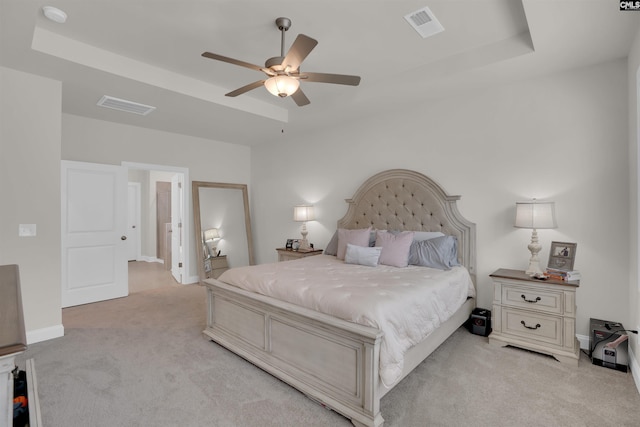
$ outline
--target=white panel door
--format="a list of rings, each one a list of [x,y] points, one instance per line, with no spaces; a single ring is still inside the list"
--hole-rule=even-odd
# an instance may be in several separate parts
[[[121,166],[107,165],[68,161],[62,161],[61,174],[62,211],[61,237],[62,241],[62,307],[67,307],[126,296],[128,295],[128,276],[126,232],[127,222],[127,169]]]
[[[178,283],[182,283],[183,271],[183,212],[182,208],[183,204],[183,174],[176,174],[172,177],[171,200],[171,228],[172,262],[171,271],[173,276]]]

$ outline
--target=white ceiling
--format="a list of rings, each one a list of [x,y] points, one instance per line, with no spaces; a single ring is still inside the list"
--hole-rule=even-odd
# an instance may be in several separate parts
[[[484,87],[625,57],[640,26],[640,12],[619,12],[617,0],[272,0],[0,0],[0,65],[62,81],[62,112],[244,145],[256,145],[279,138],[283,131],[294,135],[411,107],[423,101]],[[233,99],[223,94],[264,77],[260,72],[201,57],[202,52],[208,51],[262,66],[267,58],[280,55],[280,33],[274,22],[279,15],[291,18],[293,25],[286,35],[286,50],[300,32],[320,42],[302,64],[302,71],[360,75],[363,79],[358,87],[305,82],[301,85],[312,104],[298,108],[291,99],[280,99],[259,88]],[[423,40],[402,17],[428,5],[446,31]],[[154,106],[158,109],[145,117],[95,106],[104,94]],[[47,20],[41,11],[44,4],[58,7],[69,15],[66,24],[59,24]]]

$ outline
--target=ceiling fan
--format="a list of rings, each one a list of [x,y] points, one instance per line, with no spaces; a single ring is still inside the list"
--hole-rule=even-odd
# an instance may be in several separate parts
[[[291,27],[291,19],[283,17],[276,19],[275,24],[281,32],[281,55],[267,59],[264,67],[205,51],[202,56],[208,58],[225,62],[263,72],[267,75],[266,79],[256,81],[226,94],[226,96],[233,97],[237,96],[264,85],[267,90],[275,96],[284,97],[291,96],[298,106],[303,106],[309,104],[309,100],[300,87],[300,81],[339,84],[357,86],[360,82],[360,76],[307,72],[301,72],[300,65],[319,42],[303,34],[299,34],[285,56],[284,51],[285,32]]]

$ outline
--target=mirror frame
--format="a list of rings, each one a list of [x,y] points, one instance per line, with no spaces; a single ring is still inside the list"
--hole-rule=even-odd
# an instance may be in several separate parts
[[[245,223],[247,242],[249,260],[250,266],[255,264],[254,258],[253,243],[250,216],[247,184],[241,184],[222,183],[199,181],[192,181],[192,194],[193,210],[196,250],[197,257],[198,273],[200,280],[204,280],[204,265],[202,261],[204,256],[202,241],[202,229],[200,209],[200,196],[199,191],[201,188],[234,189],[241,190],[243,198]]]

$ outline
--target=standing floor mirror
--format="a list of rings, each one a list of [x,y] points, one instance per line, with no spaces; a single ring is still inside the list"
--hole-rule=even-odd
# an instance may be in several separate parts
[[[198,270],[200,280],[217,277],[229,268],[250,265],[254,265],[254,259],[247,184],[218,183],[198,181],[192,181],[192,192],[195,236]]]

